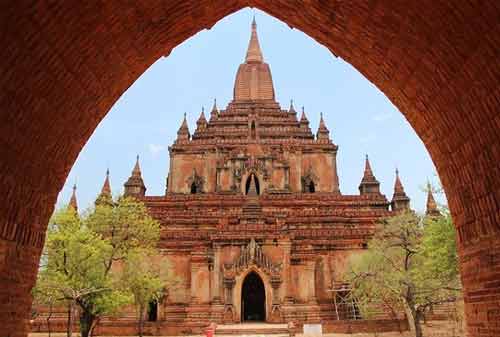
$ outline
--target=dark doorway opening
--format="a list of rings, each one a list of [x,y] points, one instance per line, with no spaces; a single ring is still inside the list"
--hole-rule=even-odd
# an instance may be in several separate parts
[[[255,123],[256,122],[252,121],[251,126],[251,139],[255,140],[256,138],[256,128]]]
[[[158,317],[158,302],[155,300],[148,302],[147,315],[147,317],[148,321],[152,322],[157,321]]]
[[[194,181],[191,185],[191,194],[196,194],[198,193],[198,189],[195,182]]]
[[[245,194],[248,195],[250,191],[250,188],[253,182],[256,194],[259,195],[260,195],[260,186],[258,178],[256,177],[254,173],[253,173],[248,176],[245,187]]]
[[[265,302],[265,290],[263,282],[261,278],[254,272],[250,272],[246,277],[243,283],[242,287],[241,310],[241,316],[243,322],[248,321],[265,321],[266,317]]]
[[[312,180],[309,184],[308,188],[309,192],[310,193],[314,193],[315,191],[315,186],[313,181]]]

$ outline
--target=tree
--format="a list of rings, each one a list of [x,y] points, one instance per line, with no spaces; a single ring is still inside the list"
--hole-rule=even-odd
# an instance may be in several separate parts
[[[383,220],[378,223],[376,233],[369,243],[368,250],[362,254],[351,259],[350,281],[353,285],[353,295],[358,299],[362,312],[366,315],[370,315],[374,305],[382,305],[394,312],[405,311],[411,330],[415,332],[416,337],[422,337],[422,329],[421,325],[425,312],[434,305],[456,301],[461,290],[458,278],[458,273],[452,261],[457,257],[456,249],[453,243],[455,239],[453,235],[449,235],[449,230],[440,229],[448,220],[438,219],[432,220],[424,219],[411,212],[406,212]],[[447,259],[442,257],[434,250],[437,245],[445,246]],[[430,227],[428,231],[425,225],[428,221]],[[448,240],[444,242],[439,240]]]
[[[114,266],[122,265],[138,251],[156,248],[160,233],[160,226],[158,222],[150,217],[144,204],[132,198],[119,197],[116,202],[99,204],[84,220],[86,227],[99,235],[109,248],[103,251],[101,262],[100,278],[108,283],[113,291],[94,293],[84,297],[77,302],[80,308],[80,322],[82,337],[87,337],[100,317],[105,314],[113,313],[120,307],[131,300],[131,295],[126,285],[121,282],[122,278],[112,272]]]
[[[47,305],[49,310],[47,317],[47,324],[48,336],[51,337],[51,328],[50,321],[52,317],[53,308],[58,302],[62,300],[61,295],[56,287],[55,289],[49,280],[50,276],[46,274],[49,272],[45,268],[40,270],[38,276],[36,284],[32,291],[34,302],[38,305]],[[70,328],[71,328],[68,324],[67,331],[67,335],[70,337],[71,335]]]
[[[65,302],[68,306],[68,336],[71,336],[73,323],[73,314],[75,306],[82,307],[82,303],[86,303],[89,298],[104,297],[122,299],[121,293],[116,290],[111,280],[104,275],[105,267],[103,263],[104,258],[109,255],[111,247],[101,236],[88,228],[81,220],[73,209],[65,208],[55,213],[52,219],[47,238],[46,247],[47,254],[46,266],[40,273],[38,288],[46,293],[53,292],[58,301]],[[87,337],[90,332],[80,318],[81,335]],[[112,312],[114,307],[106,306],[105,312]],[[98,308],[103,310],[102,305]]]
[[[148,250],[136,250],[130,254],[124,267],[123,276],[124,283],[127,285],[128,290],[132,293],[137,310],[138,320],[138,333],[140,337],[143,337],[144,318],[146,309],[150,303],[157,303],[167,296],[169,288],[173,286],[178,282],[170,271],[170,267],[168,263],[154,263],[154,251]]]
[[[132,296],[123,282],[118,270],[113,272],[113,266],[126,262],[129,256],[137,249],[153,249],[159,240],[159,224],[149,216],[144,205],[138,201],[128,198],[119,198],[116,202],[100,205],[82,217],[78,216],[74,210],[65,208],[55,213],[50,224],[46,245],[46,265],[40,274],[38,289],[51,289],[59,295],[59,300],[68,302],[68,327],[72,326],[73,319],[72,314],[75,305],[79,308],[81,337],[89,337],[95,325],[102,315],[116,313],[119,308],[132,301]],[[68,330],[69,336],[72,330]]]

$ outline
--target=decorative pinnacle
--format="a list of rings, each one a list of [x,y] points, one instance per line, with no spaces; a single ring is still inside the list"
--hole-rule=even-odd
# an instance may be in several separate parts
[[[322,112],[320,112],[320,121],[318,131],[318,133],[327,134],[329,133],[329,131],[324,121]]]
[[[429,180],[428,179],[427,186],[427,194],[426,211],[426,215],[430,215],[433,216],[440,215],[440,213],[437,207],[437,204],[434,198],[432,190],[432,187]]]
[[[132,176],[139,176],[141,175],[141,171],[139,161],[139,154],[137,154],[136,158],[136,162],[132,172]]]
[[[369,160],[369,158],[368,154],[366,154],[365,161],[365,176],[373,176],[373,174]]]
[[[101,190],[101,195],[111,195],[111,190],[109,178],[110,174],[109,167],[108,169],[107,167],[105,180],[103,186]]]
[[[257,32],[257,25],[254,17],[252,24],[252,29],[251,36],[249,44],[247,51],[245,62],[248,63],[261,63],[263,62],[263,58],[258,39]]]
[[[217,116],[218,114],[217,101],[215,97],[214,100],[214,101],[212,109],[210,114],[212,115],[210,116]]]
[[[397,167],[396,168],[395,172],[396,174],[396,178],[394,188],[394,193],[400,193],[405,194],[404,189],[399,176],[399,171]]]
[[[71,208],[72,208],[76,211],[78,211],[78,207],[77,203],[76,192],[77,187],[76,186],[76,182],[73,186],[72,190],[72,194],[70,199],[68,207]]]
[[[305,109],[303,105],[302,107],[302,112],[300,122],[303,123],[308,123],[308,122],[307,118],[305,114]]]

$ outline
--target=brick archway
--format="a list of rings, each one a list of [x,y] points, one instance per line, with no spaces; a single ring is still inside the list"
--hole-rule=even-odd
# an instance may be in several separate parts
[[[79,152],[99,122],[122,93],[155,61],[197,31],[211,26],[221,18],[245,6],[256,6],[306,33],[354,66],[387,95],[405,116],[427,147],[442,179],[458,231],[462,278],[465,286],[466,311],[469,332],[474,335],[500,335],[499,321],[500,215],[500,91],[499,87],[500,3],[496,1],[400,1],[244,0],[159,0],[125,4],[117,2],[88,2],[18,1],[2,7],[0,14],[1,58],[0,129],[0,285],[0,319],[5,336],[24,336],[31,302],[29,292],[34,281],[46,227],[56,196]]]

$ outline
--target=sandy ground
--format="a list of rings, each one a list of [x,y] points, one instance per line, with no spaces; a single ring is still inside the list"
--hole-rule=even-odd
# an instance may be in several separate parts
[[[431,321],[424,328],[424,337],[463,337],[464,335],[462,329],[454,323],[443,321]],[[401,333],[397,332],[377,333],[366,333],[344,334],[334,333],[321,335],[324,337],[411,337],[413,336],[409,331]],[[30,333],[28,337],[48,337],[48,333]],[[66,337],[66,333],[52,333],[50,337]],[[240,335],[247,337],[267,337],[263,335]],[[300,334],[296,334],[296,337],[317,337],[313,336]],[[185,337],[205,337],[198,335],[192,336],[182,336]],[[73,333],[73,337],[79,337],[80,335],[76,333]],[[169,336],[155,336],[158,337],[171,337]],[[105,336],[108,337],[119,337],[117,336]],[[274,335],[278,337],[282,335]],[[98,335],[93,337],[99,337]],[[225,337],[230,337],[226,335]]]

